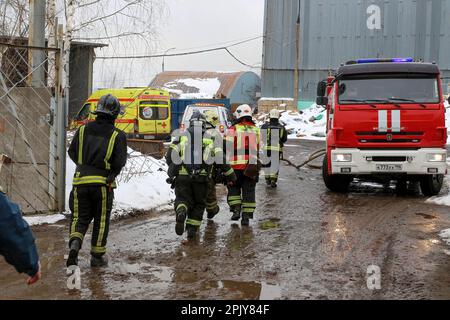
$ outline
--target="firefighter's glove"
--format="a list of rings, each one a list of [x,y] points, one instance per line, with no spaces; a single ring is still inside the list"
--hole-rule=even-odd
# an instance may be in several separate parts
[[[106,184],[109,186],[111,186],[115,181],[116,175],[112,174],[108,176],[106,180]]]
[[[234,171],[233,173],[227,176],[226,177],[226,182],[227,186],[231,187],[234,186],[237,180],[237,177]]]
[[[170,186],[171,184],[171,189],[175,189],[175,185],[176,179],[177,178],[174,177],[166,179],[166,181]]]
[[[28,286],[29,285],[32,285],[39,281],[41,278],[41,266],[39,262],[39,267],[37,273],[33,276],[29,276],[29,277],[26,282]]]

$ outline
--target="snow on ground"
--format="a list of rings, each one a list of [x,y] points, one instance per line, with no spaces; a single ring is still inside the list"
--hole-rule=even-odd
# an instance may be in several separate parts
[[[196,79],[188,78],[186,79],[178,79],[173,81],[166,84],[163,89],[174,93],[178,95],[180,99],[209,99],[214,98],[220,88],[221,84],[218,78],[201,78]],[[180,88],[180,84],[187,87],[199,89],[197,93],[184,93],[182,90],[174,88]]]
[[[450,229],[445,229],[447,230],[443,230],[439,235],[443,240],[444,241],[445,241],[447,245],[450,245]]]
[[[325,140],[326,124],[326,112],[324,108],[313,104],[310,108],[300,112],[292,111],[282,111],[280,121],[285,124],[287,130],[288,130],[290,139]],[[266,121],[268,121],[268,114],[260,114],[258,118],[259,125],[261,125]]]
[[[112,216],[113,219],[126,215],[136,211],[148,211],[157,209],[166,208],[174,200],[174,192],[166,182],[167,176],[167,166],[163,160],[158,160],[150,156],[147,156],[128,148],[128,159],[127,164],[120,175],[117,179],[118,188],[115,191],[115,198]],[[76,167],[74,163],[68,158],[67,162],[66,183],[67,187],[66,202],[66,207],[69,208],[68,203],[70,193],[72,186],[72,180]]]
[[[53,215],[49,215],[29,216],[24,216],[24,218],[30,226],[40,225],[45,224],[52,224],[62,220],[66,218],[64,215],[60,214],[51,214]]]

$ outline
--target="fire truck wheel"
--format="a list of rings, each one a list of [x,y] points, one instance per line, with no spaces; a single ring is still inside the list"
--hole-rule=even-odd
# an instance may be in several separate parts
[[[348,176],[340,175],[329,175],[328,170],[328,164],[327,155],[326,157],[325,155],[322,169],[323,179],[326,186],[330,191],[340,193],[347,193],[349,190],[350,183],[352,182],[353,178]]]
[[[399,179],[397,182],[396,187],[396,191],[397,195],[403,196],[407,194],[408,190],[408,181],[405,179]]]
[[[438,195],[440,192],[443,185],[444,177],[444,175],[431,175],[423,178],[422,179],[420,183],[422,192],[425,196],[429,197]]]

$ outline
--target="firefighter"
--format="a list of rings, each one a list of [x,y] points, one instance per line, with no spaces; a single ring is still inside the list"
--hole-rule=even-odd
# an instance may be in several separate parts
[[[175,230],[177,235],[183,235],[186,228],[188,240],[195,239],[203,219],[203,215],[206,208],[206,199],[208,192],[208,182],[210,178],[214,159],[224,158],[222,148],[215,148],[213,140],[205,137],[206,127],[206,118],[201,112],[195,111],[190,120],[190,126],[185,135],[174,141],[171,145],[166,155],[166,161],[170,168],[177,168],[175,179],[175,193],[176,197],[175,201],[176,223]],[[231,167],[223,163],[220,167],[230,184],[237,180]]]
[[[284,145],[287,141],[288,136],[286,128],[281,124],[279,120],[280,116],[280,111],[276,109],[270,110],[269,116],[270,120],[261,127],[261,130],[264,134],[265,139],[263,148],[267,158],[272,160],[267,165],[266,173],[265,174],[266,184],[276,189],[278,180],[280,164],[279,160],[281,160],[283,156],[283,149]]]
[[[260,131],[256,126],[252,118],[252,108],[248,105],[241,105],[236,109],[235,116],[238,122],[228,130],[226,138],[227,146],[227,154],[231,157],[230,163],[237,177],[237,182],[232,186],[228,186],[228,202],[232,215],[231,221],[239,221],[241,218],[241,225],[248,226],[250,219],[253,219],[254,212],[256,208],[256,197],[255,193],[256,185],[259,179],[259,162],[258,157],[259,149]]]
[[[211,220],[219,213],[220,207],[218,206],[216,188],[216,184],[224,182],[221,171],[219,170],[217,166],[213,166],[211,176],[208,182],[208,193],[206,199],[206,204],[207,218]],[[222,137],[217,130],[217,126],[220,124],[218,115],[216,111],[212,110],[206,110],[204,113],[206,120],[206,128],[208,133],[212,139],[216,147],[221,147],[222,143]]]
[[[114,196],[115,180],[127,162],[127,145],[125,133],[115,127],[115,121],[121,110],[119,99],[109,94],[100,98],[94,113],[97,117],[95,121],[80,127],[76,133],[70,146],[68,153],[70,157],[77,165],[73,181],[73,189],[70,195],[69,203],[72,214],[71,218],[69,246],[70,250],[66,266],[78,265],[78,253],[81,248],[84,237],[92,220],[93,220],[93,227],[91,245],[91,267],[98,267],[106,266],[108,262],[105,257],[110,218]]]

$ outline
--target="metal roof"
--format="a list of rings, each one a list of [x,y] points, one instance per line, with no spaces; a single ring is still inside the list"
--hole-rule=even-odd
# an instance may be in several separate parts
[[[175,82],[176,80],[189,79],[212,79],[216,78],[220,81],[220,86],[216,94],[216,98],[225,97],[229,97],[235,85],[241,76],[242,76],[247,72],[226,72],[222,73],[218,72],[209,72],[187,71],[167,71],[158,74],[151,82],[150,86],[155,87],[163,87],[172,82]],[[187,86],[182,83],[178,83],[177,87],[170,87],[173,89],[177,89],[183,91],[183,93],[199,93],[198,88]]]

